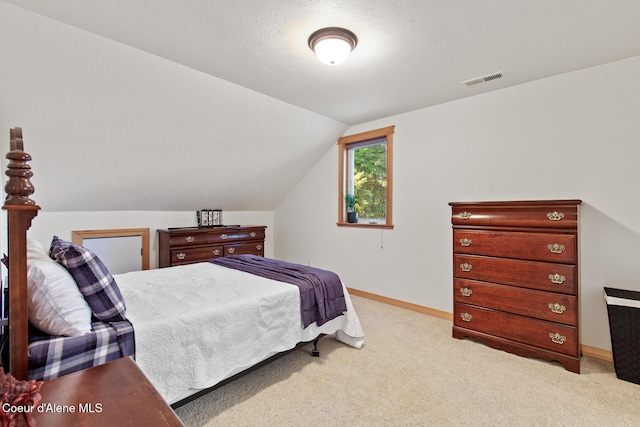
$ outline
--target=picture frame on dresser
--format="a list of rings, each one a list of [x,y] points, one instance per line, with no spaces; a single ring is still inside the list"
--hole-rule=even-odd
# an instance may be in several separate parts
[[[202,209],[197,211],[196,210],[197,227],[220,227],[224,226],[222,218],[222,209]]]
[[[558,362],[569,371],[580,373],[579,258],[579,210],[582,200],[564,200],[503,201],[485,202],[451,202],[451,221],[453,232],[453,282],[454,318],[452,334],[455,339],[468,338],[479,341],[491,347],[527,357],[541,358],[551,362]]]
[[[207,227],[210,225],[209,216],[209,210],[207,209],[203,209],[196,212],[197,216],[197,221],[198,227]]]

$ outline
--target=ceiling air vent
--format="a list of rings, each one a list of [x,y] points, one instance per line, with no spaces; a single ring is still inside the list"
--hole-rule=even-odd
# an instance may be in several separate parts
[[[482,83],[501,78],[503,77],[503,72],[501,71],[499,72],[498,72],[487,75],[480,77],[475,78],[464,81],[462,83],[468,86],[476,85],[477,84]]]

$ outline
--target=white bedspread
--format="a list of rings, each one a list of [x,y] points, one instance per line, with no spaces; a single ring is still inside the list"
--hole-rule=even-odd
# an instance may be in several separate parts
[[[136,345],[136,362],[167,402],[174,403],[201,389],[210,387],[231,376],[246,369],[279,352],[291,349],[299,342],[312,340],[320,334],[335,334],[337,339],[357,348],[363,346],[364,334],[345,288],[348,313],[318,327],[315,323],[302,330],[301,325],[299,289],[295,286],[209,263],[198,264],[113,275],[125,299],[128,319],[134,324]]]

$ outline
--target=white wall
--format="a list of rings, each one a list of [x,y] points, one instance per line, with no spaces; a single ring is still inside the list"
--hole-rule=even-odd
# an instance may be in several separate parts
[[[209,207],[233,211],[272,210],[348,127],[342,123],[182,65],[13,6],[0,1],[0,150],[4,154],[8,143],[8,129],[23,127],[26,151],[33,157],[35,199],[45,209],[53,211],[188,211]],[[0,164],[5,165],[3,154]]]
[[[640,261],[640,199],[635,196],[640,173],[637,162],[640,157],[640,56],[625,60],[408,113],[353,127],[346,135],[395,124],[394,147],[394,229],[385,231],[337,227],[337,146],[333,147],[275,210],[275,253],[277,257],[336,270],[350,287],[450,312],[452,308],[452,245],[449,202],[482,200],[583,199],[580,237],[581,259],[581,310],[582,344],[610,350],[607,312],[602,294],[604,285],[640,290],[640,279],[637,272]]]

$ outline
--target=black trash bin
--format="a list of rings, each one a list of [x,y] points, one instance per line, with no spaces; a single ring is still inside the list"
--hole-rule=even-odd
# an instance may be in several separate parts
[[[610,288],[605,287],[604,290],[608,313],[613,357],[616,374],[619,379],[640,384],[640,292],[636,291]]]

